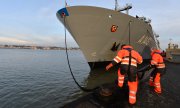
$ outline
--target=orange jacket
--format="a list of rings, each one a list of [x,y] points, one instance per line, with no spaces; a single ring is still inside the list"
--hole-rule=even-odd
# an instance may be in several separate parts
[[[154,65],[158,68],[165,68],[165,63],[164,65],[163,57],[161,55],[161,51],[159,50],[154,50],[151,54],[152,58],[151,63],[151,65]]]
[[[133,47],[128,45],[125,46],[118,52],[117,56],[113,59],[116,63],[120,63],[120,61],[122,65],[123,64],[129,65],[129,51],[131,51],[131,64],[132,66],[136,66],[137,68],[137,63],[140,64],[141,64],[143,60],[139,53],[134,50],[133,51]]]

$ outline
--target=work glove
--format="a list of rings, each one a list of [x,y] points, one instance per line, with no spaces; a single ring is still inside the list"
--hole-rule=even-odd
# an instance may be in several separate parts
[[[106,70],[109,70],[113,65],[111,62],[110,64],[106,66]]]

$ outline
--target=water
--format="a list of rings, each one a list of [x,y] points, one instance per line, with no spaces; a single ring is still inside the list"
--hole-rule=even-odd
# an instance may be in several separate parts
[[[0,108],[57,108],[82,96],[86,93],[81,92],[74,82],[69,71],[66,58],[65,51],[51,50],[39,50],[5,49],[0,49]],[[167,69],[168,71],[166,75],[162,78],[163,94],[161,95],[157,95],[149,88],[147,80],[140,84],[138,93],[137,98],[137,106],[141,108],[149,108],[154,107],[158,108],[165,107],[167,108],[171,106],[178,108],[177,106],[180,105],[180,73],[177,71],[180,70],[180,65],[176,64],[167,63],[168,67]],[[112,72],[106,72],[102,69],[98,69],[93,71],[89,75],[90,69],[82,53],[78,50],[69,51],[69,55],[72,68],[74,74],[79,83],[82,85],[92,88],[101,84],[112,81],[116,78],[116,74]]]
[[[81,95],[82,93],[77,87],[73,81],[68,69],[65,53],[65,51],[61,51],[53,50],[49,51],[41,50],[33,50],[11,49],[0,49],[0,104],[0,108],[57,108],[70,101],[71,101]],[[79,51],[70,51],[70,57],[73,73],[74,71],[75,76],[82,85],[84,84],[85,80],[88,76],[90,70],[81,52]]]

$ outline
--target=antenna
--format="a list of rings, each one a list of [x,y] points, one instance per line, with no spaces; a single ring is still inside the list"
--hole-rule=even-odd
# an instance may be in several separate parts
[[[132,8],[132,4],[126,4],[126,6],[122,8],[120,8],[117,0],[115,0],[115,11],[119,11],[118,12],[122,11],[126,11],[126,14],[129,14],[129,10]]]
[[[67,3],[66,0],[65,1],[65,7],[67,7]]]
[[[168,39],[171,41],[168,43],[172,44],[173,42],[172,43],[172,38]]]
[[[116,0],[115,1],[115,11],[117,11],[119,7],[118,1]]]

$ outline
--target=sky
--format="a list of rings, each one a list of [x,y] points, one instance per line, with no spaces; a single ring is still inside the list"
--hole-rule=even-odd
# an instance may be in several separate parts
[[[58,20],[56,16],[57,11],[65,6],[65,0],[0,0],[0,44],[9,44],[32,45],[55,46],[64,46],[64,28],[62,24]],[[151,24],[155,32],[160,35],[159,39],[161,48],[163,49],[167,48],[167,44],[170,42],[170,38],[175,43],[180,45],[180,11],[179,13],[180,7],[180,0],[118,0],[119,4],[121,7],[128,3],[132,4],[133,8],[129,12],[130,15],[135,16],[135,15],[142,16],[149,18],[152,20]],[[68,5],[72,6],[79,5],[86,5],[93,6],[102,7],[110,9],[114,9],[114,0],[66,0]],[[68,32],[68,46],[77,47],[76,43],[70,34]]]

